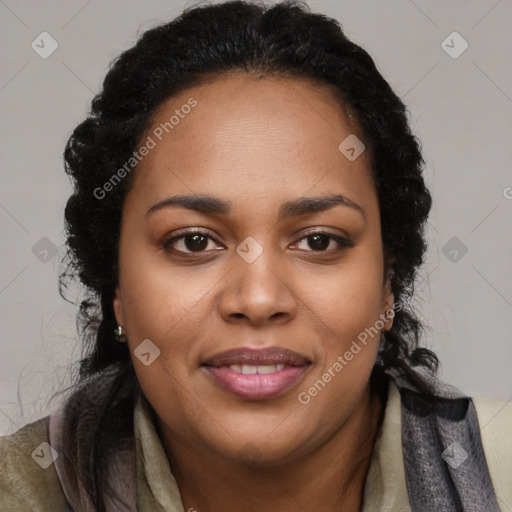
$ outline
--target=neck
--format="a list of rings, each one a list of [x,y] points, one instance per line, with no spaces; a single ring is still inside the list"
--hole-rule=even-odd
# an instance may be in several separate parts
[[[379,396],[373,393],[368,385],[358,405],[344,425],[312,453],[291,463],[264,467],[222,459],[216,454],[209,454],[195,450],[193,445],[176,439],[161,428],[163,441],[185,510],[197,510],[203,512],[218,512],[226,510],[227,502],[230,510],[282,512],[295,512],[299,510],[311,510],[355,512],[360,511],[363,503],[364,487],[376,437],[381,427],[385,405]]]

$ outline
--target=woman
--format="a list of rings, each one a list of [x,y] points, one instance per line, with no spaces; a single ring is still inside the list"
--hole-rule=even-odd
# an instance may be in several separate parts
[[[65,149],[66,169],[75,186],[65,211],[70,263],[60,282],[76,274],[89,292],[80,309],[81,334],[87,348],[77,384],[62,409],[1,440],[0,510],[283,511],[505,510],[512,501],[512,414],[504,402],[469,398],[436,379],[438,360],[433,352],[418,346],[421,325],[409,305],[416,273],[425,253],[424,227],[432,202],[422,176],[423,156],[406,120],[406,110],[365,51],[347,39],[337,22],[292,2],[271,6],[237,1],[188,9],[176,20],[148,31],[113,64],[86,120],[76,128]]]

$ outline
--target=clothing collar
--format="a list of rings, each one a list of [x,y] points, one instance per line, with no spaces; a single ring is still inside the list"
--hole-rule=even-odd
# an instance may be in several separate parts
[[[362,512],[372,512],[376,510],[384,512],[410,511],[407,492],[402,452],[401,429],[401,406],[399,389],[391,377],[388,381],[388,395],[382,425],[377,435],[364,488],[364,502]],[[140,510],[160,512],[184,512],[177,482],[172,474],[166,454],[154,423],[150,406],[145,397],[141,394],[136,404],[134,417],[137,452],[138,498]]]
[[[176,480],[172,474],[169,462],[154,423],[149,403],[142,393],[138,397],[134,412],[134,422],[137,462],[137,497],[139,510],[144,511],[165,512],[184,512],[179,490]]]

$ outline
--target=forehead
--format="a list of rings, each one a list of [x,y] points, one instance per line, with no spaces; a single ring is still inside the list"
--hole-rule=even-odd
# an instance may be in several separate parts
[[[183,91],[164,102],[153,114],[151,125],[142,139],[151,138],[154,146],[138,165],[135,173],[132,192],[144,191],[144,195],[157,200],[163,195],[177,191],[189,193],[214,193],[218,195],[269,194],[294,189],[296,195],[304,195],[317,183],[324,191],[337,188],[373,188],[365,152],[354,161],[349,161],[339,150],[340,143],[351,135],[362,136],[348,108],[337,98],[332,86],[302,79],[234,73]]]

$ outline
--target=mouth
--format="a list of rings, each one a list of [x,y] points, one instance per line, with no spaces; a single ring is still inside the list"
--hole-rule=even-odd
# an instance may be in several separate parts
[[[220,353],[206,360],[201,366],[212,378],[213,383],[230,394],[246,400],[261,400],[273,398],[282,394],[297,384],[312,363],[308,358],[290,350],[279,347],[270,347],[262,349],[239,348]]]

